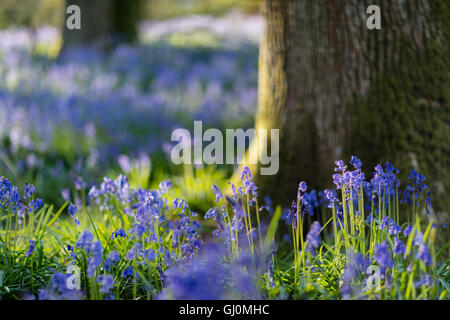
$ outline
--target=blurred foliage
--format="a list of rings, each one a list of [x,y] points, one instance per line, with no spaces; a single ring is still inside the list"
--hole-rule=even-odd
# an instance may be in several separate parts
[[[228,11],[235,9],[248,13],[257,13],[259,10],[259,6],[260,0],[144,0],[143,10],[148,18],[155,19],[162,19],[191,14],[205,14],[217,16],[225,13]]]
[[[142,6],[140,15],[142,19],[164,19],[179,16],[193,14],[204,14],[218,16],[234,9],[249,13],[256,13],[259,9],[259,0],[141,0]],[[65,14],[65,0],[21,0],[19,4],[17,0],[2,0],[0,3],[0,30],[12,26],[24,26],[34,28],[45,25],[62,26]]]
[[[2,0],[0,3],[0,28],[6,28],[10,26],[23,26],[35,28],[39,26],[47,25],[62,26],[64,15],[64,0],[21,0],[20,3],[15,0]]]

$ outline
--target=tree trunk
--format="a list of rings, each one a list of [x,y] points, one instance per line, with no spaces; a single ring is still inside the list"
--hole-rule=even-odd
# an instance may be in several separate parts
[[[414,167],[426,175],[435,198],[435,209],[448,212],[449,204],[450,176],[448,170],[450,162],[449,97],[449,39],[450,21],[449,2],[444,0],[381,1],[337,0],[296,1],[292,0],[264,0],[261,5],[266,24],[260,49],[259,73],[258,109],[255,128],[280,128],[280,168],[278,174],[271,176],[258,175],[258,166],[252,166],[262,195],[271,195],[273,202],[288,205],[295,197],[299,180],[306,180],[309,186],[323,188],[330,185],[335,160],[342,159],[348,162],[351,154],[359,156],[363,162],[366,174],[370,175],[375,164],[389,161],[401,169],[404,187],[409,170]],[[367,7],[373,3],[381,7],[381,30],[370,30],[366,27]]]
[[[120,0],[66,0],[66,8],[71,5],[79,5],[81,12],[81,30],[69,30],[64,23],[64,30],[63,34],[64,40],[64,48],[71,47],[76,47],[88,45],[93,46],[101,50],[106,50],[116,43],[125,42],[132,42],[136,39],[137,31],[136,27],[139,11],[139,4],[140,0],[130,0],[126,1]]]

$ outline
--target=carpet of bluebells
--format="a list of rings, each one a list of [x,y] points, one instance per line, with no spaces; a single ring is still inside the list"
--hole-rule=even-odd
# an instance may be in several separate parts
[[[332,177],[335,188],[319,192],[309,191],[306,182],[300,181],[297,196],[289,209],[273,208],[267,198],[263,206],[258,204],[258,189],[247,166],[242,170],[240,185],[229,184],[228,190],[222,190],[216,185],[205,191],[215,195],[216,205],[203,213],[193,211],[184,199],[173,197],[171,180],[162,180],[157,189],[132,188],[127,177],[121,174],[114,179],[105,177],[99,185],[88,186],[81,178],[75,180],[74,192],[63,190],[64,205],[57,209],[38,198],[38,191],[29,183],[21,191],[6,178],[0,178],[0,203],[2,230],[0,241],[1,258],[0,265],[1,274],[0,295],[4,298],[37,299],[375,299],[448,299],[449,273],[448,246],[436,248],[436,238],[441,231],[427,213],[432,204],[424,176],[413,169],[403,187],[397,177],[398,171],[391,163],[376,166],[370,179],[364,175],[360,159],[353,156],[349,167],[342,161],[336,161],[336,172]],[[66,213],[71,218],[65,219],[60,216]],[[318,211],[326,212],[320,219]],[[404,211],[408,217],[401,221]],[[204,229],[208,222],[212,229]],[[312,221],[307,229],[306,221]]]
[[[363,170],[361,161],[353,155],[348,163],[335,161],[335,173],[330,179],[334,189],[313,190],[299,177],[297,195],[288,209],[273,205],[270,199],[259,193],[249,168],[243,168],[238,186],[228,182],[224,173],[216,168],[187,168],[177,176],[167,163],[170,131],[179,126],[188,127],[194,119],[219,128],[251,126],[256,107],[257,49],[261,26],[260,18],[241,18],[231,15],[212,23],[208,17],[198,16],[142,25],[140,46],[119,46],[106,56],[87,48],[69,52],[57,58],[59,33],[50,27],[34,31],[16,29],[0,31],[0,299],[396,299],[449,299],[450,281],[449,243],[442,245],[437,240],[449,228],[437,225],[430,214],[432,198],[424,176],[412,169],[406,182],[398,179],[399,172],[390,162]],[[155,174],[157,166],[169,174]]]
[[[55,202],[60,201],[51,190],[64,188],[77,176],[82,176],[91,184],[114,171],[128,172],[133,163],[147,163],[151,159],[155,167],[164,167],[171,149],[171,132],[178,127],[192,128],[193,119],[203,121],[205,127],[226,128],[252,128],[256,108],[258,43],[262,25],[259,17],[245,18],[233,13],[211,24],[211,18],[200,16],[176,19],[158,23],[142,23],[140,35],[141,41],[139,46],[120,45],[107,55],[86,48],[68,51],[56,58],[60,43],[60,33],[55,28],[45,27],[32,32],[25,29],[0,30],[0,169],[21,182],[34,181],[45,197]],[[235,32],[240,28],[246,32]]]

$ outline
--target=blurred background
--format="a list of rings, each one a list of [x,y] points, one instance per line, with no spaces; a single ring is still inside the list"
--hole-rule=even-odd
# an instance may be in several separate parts
[[[262,30],[262,18],[259,14],[259,0],[234,1],[174,0],[107,1],[26,0],[21,2],[7,0],[0,2],[0,173],[22,186],[26,181],[34,183],[46,201],[62,204],[61,190],[72,185],[75,178],[81,176],[89,184],[98,182],[103,176],[124,173],[130,176],[133,183],[142,187],[150,186],[168,176],[176,182],[180,195],[206,210],[212,202],[209,192],[210,186],[230,175],[234,168],[191,168],[186,170],[171,166],[166,156],[170,153],[170,138],[172,130],[178,127],[191,128],[193,119],[204,121],[207,126],[220,128],[231,127],[252,128],[256,111],[258,46]],[[70,31],[64,28],[67,16],[66,7],[72,3],[81,5],[82,29]],[[189,194],[183,194],[184,190],[190,190]]]

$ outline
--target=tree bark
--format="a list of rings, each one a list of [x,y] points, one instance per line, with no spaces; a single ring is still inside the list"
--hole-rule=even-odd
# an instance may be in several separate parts
[[[292,0],[263,0],[261,9],[265,19],[265,29],[260,48],[258,103],[255,128],[280,128],[280,168],[278,174],[271,176],[258,176],[258,165],[250,167],[255,174],[262,195],[270,195],[275,203],[287,205],[295,199],[298,183],[305,179],[310,187],[323,188],[330,185],[335,160],[343,159],[348,162],[351,154],[357,155],[363,162],[366,174],[371,175],[374,165],[388,161],[401,169],[403,185],[412,166],[426,175],[433,194],[435,207],[439,211],[449,212],[450,176],[448,170],[450,161],[449,64],[449,41],[450,19],[449,2],[444,0],[381,1],[335,0],[298,1]],[[381,7],[381,30],[370,30],[366,27],[367,7],[373,4]]]
[[[79,6],[81,10],[81,30],[69,30],[64,23],[64,30],[63,34],[64,42],[64,49],[68,47],[93,46],[103,51],[118,43],[125,42],[132,42],[136,39],[137,31],[137,24],[139,12],[139,6],[140,0],[66,0],[66,4],[65,8],[73,4]]]

